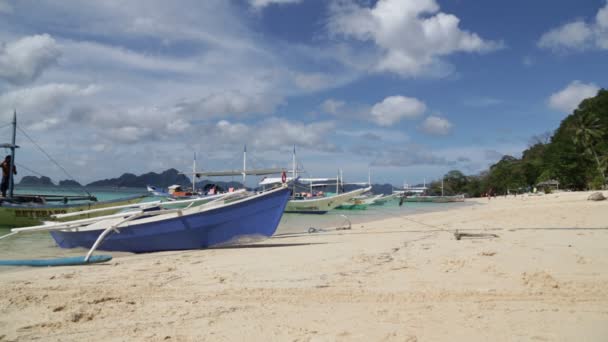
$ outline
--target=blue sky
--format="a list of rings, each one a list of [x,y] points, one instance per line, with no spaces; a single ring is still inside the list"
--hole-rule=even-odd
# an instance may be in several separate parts
[[[347,181],[365,180],[370,166],[374,182],[415,183],[437,178],[453,168],[472,174],[485,169],[504,154],[519,155],[533,137],[555,129],[577,103],[608,84],[608,5],[606,0],[562,1],[378,0],[311,0],[105,1],[101,2],[0,0],[0,127],[8,122],[13,108],[18,110],[20,126],[81,182],[118,176],[124,172],[140,173],[174,168],[188,170],[195,151],[202,169],[239,168],[243,143],[248,145],[251,166],[289,166],[292,146],[297,145],[299,160],[312,176],[332,176],[342,167]],[[21,136],[17,163],[58,180],[67,178]],[[10,134],[5,126],[0,132],[7,142]],[[32,174],[23,167],[21,175]]]

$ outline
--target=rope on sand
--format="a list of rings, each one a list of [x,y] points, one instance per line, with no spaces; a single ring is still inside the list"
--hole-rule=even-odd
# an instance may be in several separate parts
[[[387,214],[401,219],[407,220],[414,223],[431,228],[437,229],[445,232],[452,233],[452,230],[415,220],[408,217],[392,213],[392,212],[378,208],[378,210],[382,211]],[[495,234],[483,233],[460,233],[456,228],[453,233],[456,240],[461,240],[462,237],[479,238],[490,238],[494,237],[498,238],[499,236]]]
[[[352,225],[350,219],[345,215],[343,214],[339,216],[343,216],[344,220],[341,225],[337,227],[325,228],[326,229],[320,228],[310,227],[308,228],[308,232],[309,234],[313,233],[322,232],[333,231],[333,230],[337,231],[342,230],[351,230]]]
[[[475,238],[496,238],[500,237],[496,234],[488,233],[462,233],[457,230],[454,233],[456,240],[462,240],[460,239],[464,237]]]

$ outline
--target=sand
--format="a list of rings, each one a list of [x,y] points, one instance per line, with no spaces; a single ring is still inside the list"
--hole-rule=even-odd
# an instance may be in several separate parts
[[[396,217],[355,226],[349,231],[335,231],[287,237],[277,237],[246,247],[122,256],[105,265],[36,269],[15,269],[0,273],[0,340],[86,341],[90,340],[211,341],[488,341],[608,341],[608,201],[592,202],[585,200],[589,193],[557,193],[543,196],[471,200],[477,204],[448,211]],[[499,237],[454,239],[453,231],[470,233],[493,233]]]

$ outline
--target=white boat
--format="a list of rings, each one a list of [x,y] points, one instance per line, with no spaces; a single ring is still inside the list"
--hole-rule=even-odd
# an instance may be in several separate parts
[[[390,201],[391,201],[397,198],[402,194],[398,193],[392,193],[394,194],[386,195],[382,195],[379,197],[375,198],[371,204],[372,205],[383,205]]]
[[[296,160],[295,147],[294,145],[292,165],[292,172],[293,177],[275,178],[267,177],[258,184],[263,187],[270,186],[282,183],[289,183],[292,190],[292,196],[285,208],[285,213],[314,214],[324,214],[333,209],[334,209],[356,197],[360,196],[364,193],[370,191],[371,187],[362,188],[343,193],[338,193],[341,176],[334,178],[302,178],[298,177],[298,171],[296,168]],[[296,195],[296,183],[305,183],[311,188],[309,195],[313,195],[313,188],[319,186],[329,186],[333,181],[336,185],[336,194],[331,196],[324,196],[326,195],[307,197],[302,198]]]
[[[307,199],[295,199],[289,200],[284,211],[288,213],[323,214],[330,210],[334,209],[356,197],[372,189],[369,186],[368,188],[358,189],[348,192],[326,197],[319,197]]]

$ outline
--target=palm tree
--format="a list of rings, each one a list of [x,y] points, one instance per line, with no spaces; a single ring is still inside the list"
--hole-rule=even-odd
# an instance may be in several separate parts
[[[598,117],[593,113],[584,113],[576,116],[576,122],[574,128],[574,135],[573,139],[575,144],[583,148],[586,154],[590,155],[594,158],[599,172],[602,178],[602,184],[606,185],[605,170],[605,157],[598,157],[595,145],[602,139],[603,131],[601,123]]]

